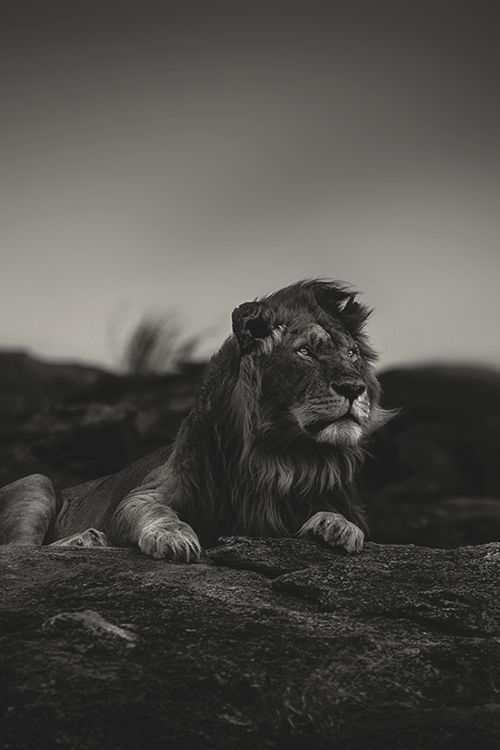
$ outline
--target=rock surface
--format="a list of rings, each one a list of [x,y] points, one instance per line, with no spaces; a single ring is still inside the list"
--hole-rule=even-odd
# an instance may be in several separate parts
[[[500,747],[500,543],[450,550],[369,544],[359,557],[349,557],[308,541],[230,538],[208,552],[203,564],[187,566],[148,559],[135,550],[0,547],[0,682],[1,748],[21,750],[149,748],[170,747],[182,750],[268,748],[362,750],[373,748],[410,750]]]

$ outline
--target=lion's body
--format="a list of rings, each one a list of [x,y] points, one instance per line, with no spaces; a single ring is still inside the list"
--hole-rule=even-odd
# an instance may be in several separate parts
[[[63,490],[59,494],[58,511],[50,528],[47,533],[46,539],[48,543],[79,533],[91,527],[99,529],[110,535],[110,524],[113,514],[120,502],[131,491],[141,485],[148,474],[164,465],[171,452],[171,447],[163,448],[148,455],[117,473],[86,482]]]
[[[362,439],[387,418],[378,406],[379,389],[371,366],[374,356],[361,330],[367,313],[342,286],[320,282],[301,282],[261,301],[240,306],[233,313],[233,333],[210,362],[193,410],[184,422],[172,449],[162,449],[115,475],[85,483],[56,495],[47,479],[37,476],[18,481],[0,491],[0,543],[53,543],[80,534],[90,527],[102,531],[113,546],[136,545],[152,556],[187,560],[199,558],[200,545],[212,544],[220,535],[233,534],[276,536],[307,532],[356,552],[361,547],[364,522],[355,491],[356,473],[362,459]]]

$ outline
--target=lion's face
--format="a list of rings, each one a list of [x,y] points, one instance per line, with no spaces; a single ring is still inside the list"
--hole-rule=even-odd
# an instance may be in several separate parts
[[[256,317],[245,317],[244,335],[239,338],[244,355],[254,372],[258,372],[259,388],[258,420],[260,436],[276,445],[285,446],[303,442],[347,446],[354,446],[375,427],[380,414],[378,407],[379,388],[372,366],[374,356],[358,326],[353,324],[353,311],[363,323],[368,312],[356,303],[358,309],[345,312],[346,307],[336,303],[326,307],[318,304],[315,295],[313,303],[288,306],[279,299],[277,306],[272,296],[263,303],[246,303],[260,306]],[[252,308],[246,307],[244,314],[252,312]]]
[[[300,437],[320,443],[330,443],[339,445],[356,444],[369,428],[372,402],[375,395],[375,386],[369,365],[364,361],[358,344],[340,322],[326,326],[303,316],[277,335],[271,350],[262,356],[262,396],[261,405],[268,426],[273,425],[280,430],[285,430],[289,437]]]

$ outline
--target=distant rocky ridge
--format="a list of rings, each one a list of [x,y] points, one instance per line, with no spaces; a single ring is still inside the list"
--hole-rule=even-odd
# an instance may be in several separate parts
[[[173,441],[182,420],[193,404],[195,390],[204,369],[204,364],[185,364],[180,373],[163,375],[122,375],[80,364],[46,363],[23,352],[0,352],[0,483],[4,484],[34,471],[46,473],[60,486],[65,487],[118,470],[149,452]]]
[[[402,409],[399,415],[374,437],[364,472],[364,490],[374,540],[387,543],[414,543],[435,546],[454,546],[500,540],[500,373],[488,369],[428,366],[387,370],[380,375],[386,407]],[[0,485],[35,471],[46,473],[62,488],[118,470],[147,453],[173,441],[180,424],[193,403],[196,390],[204,369],[204,364],[185,364],[177,374],[128,376],[81,364],[46,363],[23,352],[0,352]]]

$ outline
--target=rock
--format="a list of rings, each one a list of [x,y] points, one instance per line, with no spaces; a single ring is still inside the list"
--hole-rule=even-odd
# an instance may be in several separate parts
[[[389,370],[380,374],[385,406],[401,410],[399,415],[389,423],[385,429],[376,434],[372,448],[373,460],[366,466],[367,482],[370,489],[384,488],[386,494],[432,500],[452,495],[485,496],[500,497],[500,464],[495,457],[500,439],[500,372],[483,368],[440,366],[421,366]]]
[[[131,405],[122,404],[112,405],[90,403],[82,405],[53,405],[38,412],[24,425],[23,434],[31,449],[43,465],[47,475],[54,479],[59,486],[69,486],[81,483],[82,478],[92,478],[119,471],[124,465],[134,462],[136,454],[134,448],[139,441],[135,423],[137,412]]]
[[[46,467],[44,463],[36,457],[31,449],[24,440],[17,440],[15,436],[11,436],[10,439],[0,440],[0,488],[11,482],[34,473],[46,473]]]
[[[102,617],[99,613],[92,610],[84,610],[80,612],[62,612],[50,618],[42,625],[42,629],[54,633],[71,634],[78,633],[78,639],[87,636],[91,644],[109,641],[125,641],[126,645],[131,647],[137,639],[136,635],[128,629],[110,623]]]
[[[446,750],[465,748],[487,750],[500,747],[500,605],[498,597],[500,543],[452,550],[369,544],[361,555],[352,558],[306,540],[229,538],[210,551],[201,565],[183,565],[148,559],[136,550],[8,547],[0,548],[0,652],[2,739],[4,748],[51,750],[55,747],[103,750],[170,746],[180,750],[267,748]]]
[[[32,356],[23,350],[5,351],[0,350],[0,391],[3,396],[18,396],[24,399],[56,398],[63,401],[78,397],[83,394],[111,386],[120,380],[120,376],[107,372],[100,368],[89,365],[67,362],[48,362]]]
[[[389,370],[380,374],[385,406],[402,410],[384,429],[375,434],[364,470],[365,496],[373,539],[380,542],[423,544],[444,547],[500,540],[500,463],[497,458],[500,441],[500,372],[483,368],[440,366],[422,366]]]
[[[367,505],[369,518],[370,538],[380,543],[415,544],[438,547],[456,547],[469,544],[481,544],[486,542],[500,540],[500,498],[466,497],[452,497],[432,502],[422,502],[412,496],[408,498],[403,494],[398,497],[385,497],[381,494],[368,501]]]
[[[117,471],[148,453],[172,442],[184,417],[193,404],[194,392],[203,371],[203,364],[184,365],[180,372],[162,375],[121,375],[90,366],[68,363],[46,363],[23,352],[0,351],[0,487],[32,472],[46,473],[58,486],[67,487]]]

